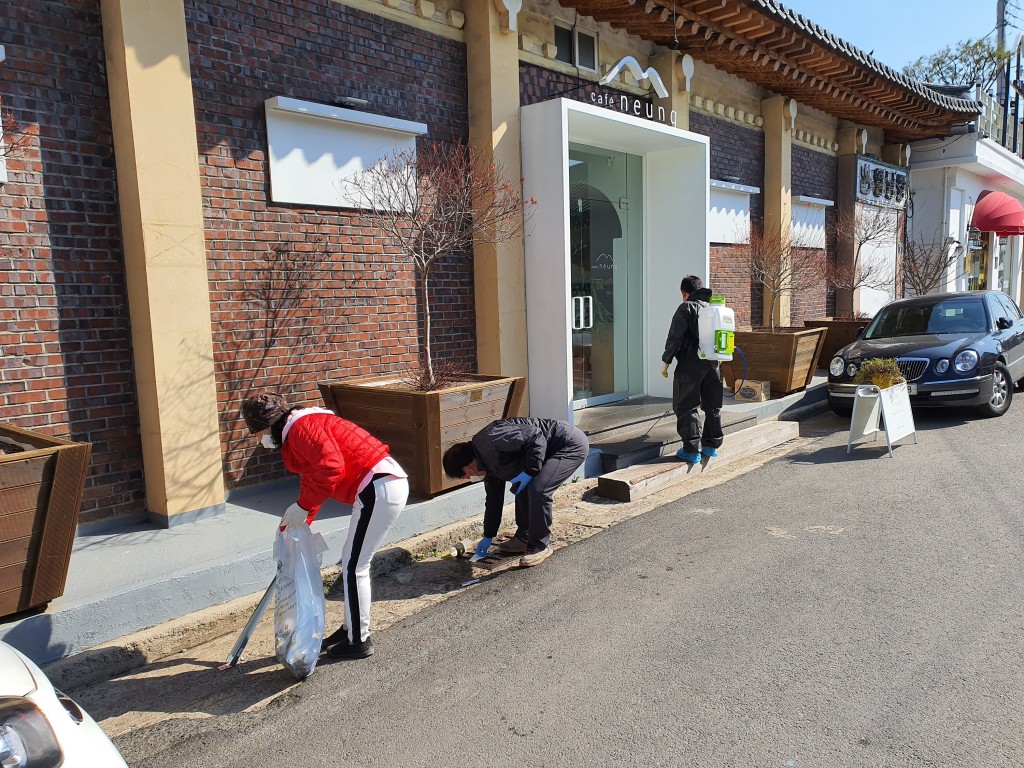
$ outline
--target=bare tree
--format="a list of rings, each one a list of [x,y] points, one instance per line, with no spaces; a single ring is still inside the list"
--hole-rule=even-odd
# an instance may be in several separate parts
[[[903,275],[906,289],[913,291],[914,295],[925,295],[939,289],[946,283],[951,268],[959,267],[963,246],[952,237],[933,236],[930,240],[908,238],[903,255]],[[960,272],[958,268],[953,279],[959,277]]]
[[[949,85],[967,85],[980,84],[985,91],[992,87],[1000,72],[1011,57],[1012,53],[985,39],[968,39],[951,46],[947,46],[933,54],[920,57],[903,69],[903,74],[914,79],[930,83]]]
[[[14,118],[11,112],[4,108],[2,99],[0,99],[0,160],[17,157],[24,153],[28,145],[29,135],[21,130],[19,124]]]
[[[525,217],[536,200],[523,198],[522,179],[513,180],[499,164],[494,163],[474,148],[458,143],[435,142],[422,145],[418,150],[400,151],[384,158],[373,166],[342,182],[342,190],[356,206],[366,211],[371,219],[414,265],[419,277],[424,320],[421,360],[420,388],[428,390],[438,388],[431,351],[431,314],[429,281],[432,269],[440,258],[453,255],[471,255],[474,244],[494,244],[506,242],[523,230]]]
[[[830,287],[835,290],[848,292],[851,296],[860,288],[885,289],[894,287],[897,270],[873,253],[876,247],[889,243],[895,247],[899,239],[898,211],[871,205],[856,206],[853,211],[845,210],[837,211],[832,228],[835,243],[840,244],[840,255],[848,247],[852,253],[852,259],[844,263],[834,263],[828,267],[826,275]]]
[[[792,296],[821,284],[824,278],[825,266],[820,249],[800,242],[794,242],[778,233],[767,233],[758,227],[751,231],[749,248],[740,264],[741,269],[753,282],[761,284],[764,288],[769,330],[774,331],[776,311],[780,298],[785,295]]]

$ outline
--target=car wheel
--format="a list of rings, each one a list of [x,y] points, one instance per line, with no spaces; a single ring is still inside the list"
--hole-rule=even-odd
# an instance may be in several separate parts
[[[841,417],[848,418],[852,415],[852,406],[829,397],[828,401],[830,409],[837,415]]]
[[[1008,370],[1004,364],[996,363],[993,373],[992,394],[989,402],[981,407],[981,411],[986,415],[995,417],[1003,415],[1009,409],[1013,395],[1013,384]]]

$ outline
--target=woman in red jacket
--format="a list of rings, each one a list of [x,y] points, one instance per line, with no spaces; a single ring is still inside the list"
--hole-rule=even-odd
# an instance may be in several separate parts
[[[405,507],[409,492],[407,474],[389,454],[388,447],[361,428],[323,408],[294,408],[279,395],[263,394],[244,399],[241,412],[250,433],[262,435],[261,444],[267,448],[280,448],[285,467],[300,476],[299,500],[286,509],[281,525],[312,522],[324,501],[329,497],[353,506],[341,562],[347,624],[323,640],[330,656],[338,658],[365,658],[374,652],[369,630],[371,595],[369,571],[372,558],[391,526]]]

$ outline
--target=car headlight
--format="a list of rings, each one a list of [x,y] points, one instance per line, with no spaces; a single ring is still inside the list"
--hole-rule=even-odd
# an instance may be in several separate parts
[[[858,370],[857,363],[851,362],[847,365],[846,372],[847,376],[853,378],[856,374]]]
[[[0,697],[0,768],[55,768],[63,763],[63,755],[54,733],[42,712],[29,700],[19,697]]]
[[[938,374],[943,374],[947,372],[950,364],[948,359],[941,359],[936,363],[936,367],[935,369]]]
[[[829,373],[834,377],[841,377],[845,368],[845,362],[842,357],[837,356],[832,359],[829,366]]]
[[[957,355],[954,361],[954,365],[957,371],[962,372],[968,372],[977,366],[979,357],[976,352],[972,350],[965,350]]]

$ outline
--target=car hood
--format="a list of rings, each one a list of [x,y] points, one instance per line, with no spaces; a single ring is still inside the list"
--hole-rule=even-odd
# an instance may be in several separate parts
[[[883,357],[890,358],[923,356],[931,358],[953,357],[957,352],[972,343],[985,338],[986,334],[934,334],[864,340],[857,340],[843,349],[840,354],[847,359],[865,359],[873,357]]]
[[[28,662],[20,653],[4,642],[0,642],[0,696],[27,696],[36,690],[37,685]]]

